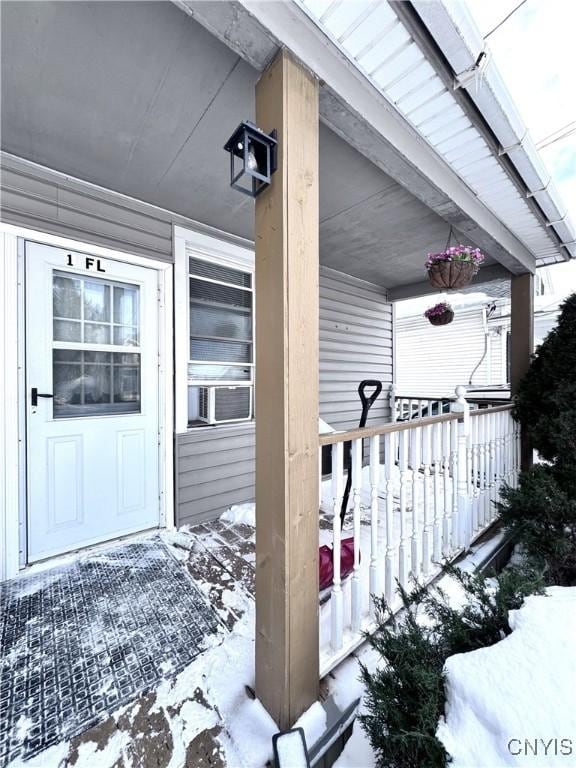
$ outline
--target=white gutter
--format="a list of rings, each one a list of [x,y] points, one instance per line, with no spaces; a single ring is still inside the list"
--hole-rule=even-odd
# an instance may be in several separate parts
[[[548,221],[546,225],[556,232],[567,258],[576,258],[576,232],[561,198],[495,65],[489,55],[480,75],[481,83],[477,85],[476,71],[480,54],[486,51],[486,45],[474,20],[465,4],[459,0],[440,0],[433,2],[426,0],[413,0],[412,4],[454,71],[457,75],[455,86],[465,89],[478,108],[502,147],[501,153],[507,155],[518,171],[529,191],[528,195],[536,200]]]

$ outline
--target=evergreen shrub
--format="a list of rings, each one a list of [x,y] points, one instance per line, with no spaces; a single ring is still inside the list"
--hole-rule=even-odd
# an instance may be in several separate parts
[[[574,466],[576,459],[576,294],[572,294],[562,305],[557,325],[548,335],[539,347],[532,359],[530,367],[520,384],[516,399],[515,416],[529,436],[534,447],[543,459],[556,463],[566,461]]]
[[[571,474],[568,479],[563,479],[555,466],[537,465],[530,471],[521,475],[518,489],[506,487],[501,490],[501,501],[497,503],[499,517],[515,542],[520,543],[525,554],[543,574],[548,585],[576,586],[576,497],[570,488],[574,479]]]
[[[497,507],[500,518],[515,540],[522,544],[525,552],[543,572],[547,584],[576,585],[576,293],[563,303],[557,325],[538,348],[517,393],[514,414],[542,459],[547,461],[520,475],[518,488],[503,488]]]
[[[444,768],[448,763],[449,757],[440,741],[435,736],[440,716],[444,714],[445,697],[443,667],[447,656],[491,645],[509,634],[508,611],[519,607],[526,595],[541,591],[543,584],[539,575],[531,570],[508,569],[493,580],[479,574],[468,574],[447,566],[444,571],[459,584],[466,598],[464,606],[460,609],[450,607],[447,594],[439,587],[427,589],[417,584],[410,592],[400,589],[404,609],[398,614],[394,614],[383,599],[377,602],[378,631],[366,637],[383,662],[374,672],[362,665],[362,677],[366,688],[365,705],[367,713],[359,717],[381,768]]]

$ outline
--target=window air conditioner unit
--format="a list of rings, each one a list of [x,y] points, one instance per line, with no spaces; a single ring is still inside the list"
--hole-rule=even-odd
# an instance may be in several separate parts
[[[199,388],[199,420],[211,425],[227,422],[249,421],[252,417],[252,386],[243,385],[241,386],[208,386]]]

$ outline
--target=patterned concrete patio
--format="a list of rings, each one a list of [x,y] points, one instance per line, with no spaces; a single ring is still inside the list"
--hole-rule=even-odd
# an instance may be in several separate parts
[[[0,704],[3,714],[0,730],[0,765],[37,765],[43,768],[83,765],[89,753],[101,768],[149,766],[164,768],[175,757],[175,764],[190,766],[224,765],[223,741],[229,755],[235,738],[227,732],[222,714],[210,702],[206,691],[212,683],[202,667],[246,614],[253,611],[254,577],[254,528],[216,522],[184,532],[158,534],[83,553],[47,570],[29,574],[2,585]],[[185,714],[197,713],[202,709],[206,726],[193,736]],[[250,701],[252,680],[249,673],[240,685],[244,697]],[[248,628],[246,642],[253,644],[253,627]],[[177,683],[184,677],[189,684]]]

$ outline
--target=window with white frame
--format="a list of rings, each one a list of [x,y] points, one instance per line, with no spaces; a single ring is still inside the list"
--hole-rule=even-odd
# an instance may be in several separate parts
[[[195,256],[187,256],[188,276],[188,362],[187,369],[188,401],[188,426],[193,427],[251,420],[253,413],[254,347],[253,342],[253,276],[251,271]]]

